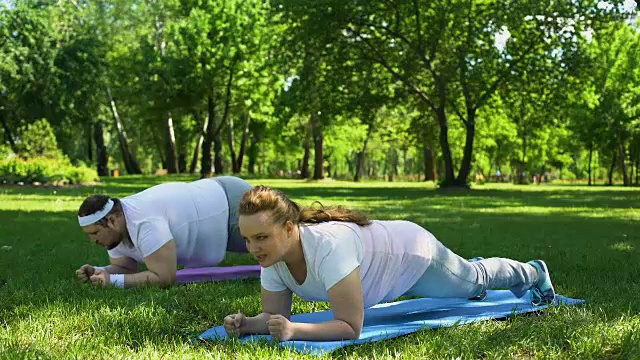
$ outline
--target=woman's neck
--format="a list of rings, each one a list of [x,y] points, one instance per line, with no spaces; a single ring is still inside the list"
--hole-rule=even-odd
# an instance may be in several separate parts
[[[288,251],[284,258],[285,263],[290,267],[294,267],[305,266],[306,262],[304,257],[304,253],[302,244],[300,228],[298,227],[301,225],[296,225],[293,230],[290,246]]]
[[[304,256],[304,252],[302,244],[301,235],[298,224],[298,226],[296,226],[292,235],[292,242],[288,253],[285,258],[285,264],[296,282],[301,286],[306,281],[307,273],[306,261]]]

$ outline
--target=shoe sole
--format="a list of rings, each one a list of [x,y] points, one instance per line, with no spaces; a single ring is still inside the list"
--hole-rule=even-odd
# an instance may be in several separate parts
[[[545,262],[541,260],[536,260],[535,262],[540,266],[541,266],[543,270],[547,275],[549,278],[549,285],[553,294],[553,299],[549,302],[543,302],[539,305],[544,305],[555,304],[556,295],[555,290],[551,281],[549,273],[548,268]]]

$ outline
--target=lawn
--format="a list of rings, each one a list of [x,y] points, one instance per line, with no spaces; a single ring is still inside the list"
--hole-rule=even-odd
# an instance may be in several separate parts
[[[409,219],[422,225],[461,256],[507,257],[525,261],[538,258],[547,260],[558,294],[587,300],[585,305],[552,309],[539,315],[522,315],[503,321],[491,321],[451,328],[423,331],[397,339],[342,349],[324,357],[350,358],[427,358],[431,359],[560,358],[640,358],[640,189],[626,189],[619,187],[482,185],[469,190],[437,190],[429,183],[394,183],[372,182],[360,184],[333,181],[311,182],[292,180],[250,180],[254,184],[268,184],[282,189],[293,198],[305,205],[319,199],[326,205],[344,205],[368,212],[375,219]],[[225,315],[241,310],[250,315],[260,312],[258,279],[176,286],[168,290],[153,287],[125,290],[112,288],[98,289],[74,281],[74,270],[85,263],[104,265],[107,259],[106,253],[87,239],[77,224],[76,211],[85,195],[100,192],[122,197],[163,181],[190,179],[190,177],[124,177],[109,179],[101,186],[70,188],[0,187],[0,358],[110,358],[202,358],[239,359],[316,357],[302,355],[267,344],[245,345],[234,343],[199,342],[192,339],[205,330],[220,323]],[[309,303],[295,298],[293,313],[309,312],[328,308],[326,303]],[[225,264],[253,263],[249,256],[231,256]]]

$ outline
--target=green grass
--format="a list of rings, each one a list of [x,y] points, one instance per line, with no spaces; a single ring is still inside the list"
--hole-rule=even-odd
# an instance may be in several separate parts
[[[379,219],[409,219],[426,227],[444,243],[462,256],[500,256],[523,260],[541,258],[547,261],[558,293],[587,300],[585,305],[552,309],[539,316],[523,315],[504,321],[494,321],[437,330],[427,330],[397,339],[343,349],[326,356],[348,359],[402,357],[439,359],[552,358],[586,359],[640,358],[640,243],[639,220],[640,189],[624,189],[620,187],[598,187],[486,185],[467,190],[435,190],[432,184],[371,182],[360,184],[330,181],[312,182],[289,180],[250,180],[254,184],[263,183],[278,187],[305,205],[317,199],[328,205],[345,205],[362,210]],[[128,358],[206,358],[235,359],[316,357],[301,355],[266,344],[248,345],[191,341],[201,332],[220,323],[225,315],[241,310],[253,315],[260,310],[258,279],[178,286],[167,290],[150,287],[129,290],[113,289],[95,289],[74,280],[74,270],[84,263],[105,264],[108,258],[103,250],[90,243],[78,227],[75,212],[85,195],[100,192],[122,197],[162,181],[192,179],[188,177],[123,177],[108,180],[104,186],[69,188],[0,187],[0,358]],[[314,311],[328,308],[326,303],[309,303],[295,298],[293,313]],[[224,263],[253,263],[248,256],[231,256]]]

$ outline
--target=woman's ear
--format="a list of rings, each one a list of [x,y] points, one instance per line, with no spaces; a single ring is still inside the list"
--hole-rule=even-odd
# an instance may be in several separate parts
[[[292,221],[288,220],[285,224],[285,228],[288,235],[290,236],[294,233],[293,232],[295,226]]]

